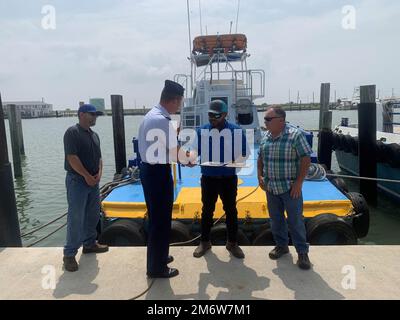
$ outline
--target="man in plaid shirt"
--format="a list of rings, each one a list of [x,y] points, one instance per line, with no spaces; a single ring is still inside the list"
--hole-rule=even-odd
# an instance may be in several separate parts
[[[276,107],[271,107],[266,113],[264,119],[267,129],[267,135],[261,140],[258,162],[258,178],[260,187],[266,192],[267,196],[268,208],[271,220],[271,227],[276,246],[269,254],[269,257],[274,260],[289,252],[288,245],[289,241],[288,234],[288,229],[284,213],[286,209],[287,215],[287,219],[293,243],[298,254],[298,258],[297,265],[302,269],[310,269],[311,265],[308,255],[309,248],[306,239],[306,231],[303,216],[303,208],[302,185],[307,173],[311,161],[310,156],[312,151],[305,137],[301,131],[286,125],[286,114],[283,109]]]

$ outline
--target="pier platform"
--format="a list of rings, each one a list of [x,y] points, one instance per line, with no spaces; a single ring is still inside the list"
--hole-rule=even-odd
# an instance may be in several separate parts
[[[309,255],[314,269],[306,271],[300,270],[296,265],[297,255],[293,247],[289,248],[291,253],[274,262],[267,257],[271,247],[242,247],[247,258],[240,260],[230,256],[225,247],[215,247],[200,259],[193,258],[192,253],[195,247],[172,247],[170,252],[176,260],[170,265],[179,269],[180,276],[170,279],[156,279],[150,290],[139,299],[159,300],[194,299],[214,299],[218,300],[233,299],[314,299],[318,300],[367,299],[400,299],[400,246],[347,246],[311,247]],[[151,282],[145,275],[146,247],[134,248],[111,248],[108,253],[96,255],[92,254],[83,255],[79,253],[77,257],[80,268],[75,274],[64,271],[62,267],[63,248],[0,248],[0,299],[77,299],[81,300],[104,299],[130,299],[145,291]]]

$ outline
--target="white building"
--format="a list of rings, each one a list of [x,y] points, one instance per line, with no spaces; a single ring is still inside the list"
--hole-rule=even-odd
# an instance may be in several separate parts
[[[5,102],[2,104],[6,107],[9,105],[16,105],[16,106],[21,112],[21,117],[24,118],[35,118],[42,117],[51,116],[53,112],[53,105],[51,104],[46,103],[43,101],[21,101],[17,102]]]

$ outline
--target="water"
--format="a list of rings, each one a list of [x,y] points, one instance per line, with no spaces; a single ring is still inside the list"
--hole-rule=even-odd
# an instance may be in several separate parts
[[[65,191],[65,182],[63,136],[66,129],[77,122],[77,118],[53,118],[49,119],[31,119],[22,121],[24,136],[26,156],[23,162],[23,178],[15,179],[15,186],[21,231],[23,233],[47,222],[66,212],[67,206]],[[361,243],[368,244],[384,244],[391,245],[400,244],[400,214],[399,205],[391,201],[384,196],[380,196],[378,200],[378,208],[371,208],[371,227],[368,237],[364,238]],[[112,122],[111,117],[99,117],[94,130],[100,135],[104,166],[104,172],[101,184],[111,181],[115,173]],[[306,129],[311,130],[318,128],[319,111],[292,111],[287,113],[287,120]],[[136,136],[139,125],[143,117],[125,117],[125,126],[127,158],[132,157],[132,137]],[[63,219],[31,236],[25,237],[22,242],[26,245],[44,236],[65,222],[67,218]],[[39,244],[41,246],[63,246],[65,237],[65,227],[63,229]],[[338,124],[343,116],[349,118],[350,123],[357,122],[357,111],[333,111],[333,123]],[[353,180],[347,180],[350,191],[358,191],[358,183]],[[12,157],[9,136],[8,122],[6,120],[6,126],[9,148],[9,156]],[[333,171],[340,171],[336,160],[333,156]],[[259,113],[260,124],[263,124],[263,114]],[[318,139],[314,139],[314,151],[316,149]]]

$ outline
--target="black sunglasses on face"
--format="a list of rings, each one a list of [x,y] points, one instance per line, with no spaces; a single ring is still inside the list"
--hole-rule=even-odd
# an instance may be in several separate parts
[[[216,114],[209,112],[208,114],[209,118],[216,119],[220,119],[222,116],[222,114]]]
[[[274,119],[281,118],[283,118],[278,116],[276,117],[264,117],[264,120],[267,122],[269,122],[273,120]]]

